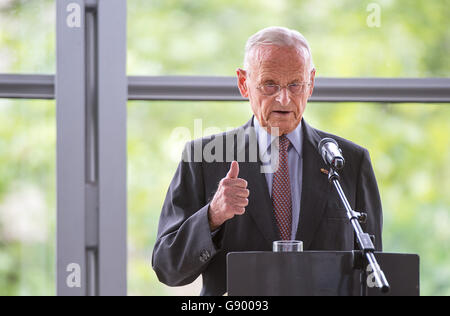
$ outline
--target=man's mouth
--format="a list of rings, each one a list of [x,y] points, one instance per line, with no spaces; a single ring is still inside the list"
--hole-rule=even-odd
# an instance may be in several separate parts
[[[271,113],[274,113],[282,115],[286,115],[292,112],[290,111],[274,111]]]

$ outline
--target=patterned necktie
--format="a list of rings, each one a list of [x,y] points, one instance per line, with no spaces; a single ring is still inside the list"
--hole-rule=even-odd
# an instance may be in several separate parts
[[[287,240],[291,239],[292,208],[291,190],[290,183],[288,165],[288,147],[290,143],[289,139],[283,134],[279,139],[279,167],[273,176],[272,191],[272,198],[273,206],[277,223],[281,236],[282,240]]]

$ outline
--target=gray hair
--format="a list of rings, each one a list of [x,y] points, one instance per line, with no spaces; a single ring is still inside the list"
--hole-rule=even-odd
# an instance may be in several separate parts
[[[284,27],[269,27],[259,31],[248,39],[245,48],[244,65],[244,69],[248,70],[250,65],[249,57],[252,51],[257,47],[261,45],[273,45],[283,47],[294,47],[302,51],[307,53],[308,57],[309,65],[309,71],[313,71],[314,67],[310,46],[304,36],[296,30],[292,30]]]

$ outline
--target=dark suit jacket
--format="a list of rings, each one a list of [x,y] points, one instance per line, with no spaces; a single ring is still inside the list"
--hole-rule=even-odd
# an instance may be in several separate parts
[[[226,256],[228,252],[243,251],[272,251],[272,241],[281,239],[276,223],[271,201],[264,173],[260,172],[261,163],[258,155],[254,156],[253,144],[256,140],[252,118],[246,124],[232,131],[195,140],[187,143],[183,156],[168,190],[160,218],[157,240],[153,251],[152,266],[160,281],[170,286],[188,285],[202,273],[203,281],[202,295],[223,295],[226,291]],[[380,252],[382,248],[382,208],[376,181],[367,150],[345,139],[314,129],[303,120],[303,176],[299,224],[296,239],[304,241],[304,250],[326,250],[347,251],[355,249],[354,234],[343,207],[334,188],[328,181],[327,175],[321,173],[321,168],[327,169],[317,149],[319,141],[325,137],[332,137],[337,141],[346,160],[345,168],[340,173],[342,186],[353,209],[367,212],[368,216],[367,224],[363,226],[364,231],[376,236],[375,246]],[[244,214],[233,218],[223,224],[216,234],[211,234],[208,222],[208,207],[221,179],[226,176],[232,160],[241,157],[245,154],[246,162],[239,161],[240,172],[238,177],[247,180],[250,193],[248,205]],[[223,140],[224,156],[217,159],[225,162],[199,160],[194,154],[195,149],[204,149],[213,140]],[[235,139],[234,145],[226,147],[227,136]],[[245,141],[236,141],[244,131]]]

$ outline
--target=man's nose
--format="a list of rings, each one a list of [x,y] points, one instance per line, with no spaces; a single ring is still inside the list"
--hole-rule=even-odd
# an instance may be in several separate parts
[[[279,94],[277,95],[276,100],[277,101],[282,105],[287,105],[289,102],[289,93],[287,87],[281,87]]]

